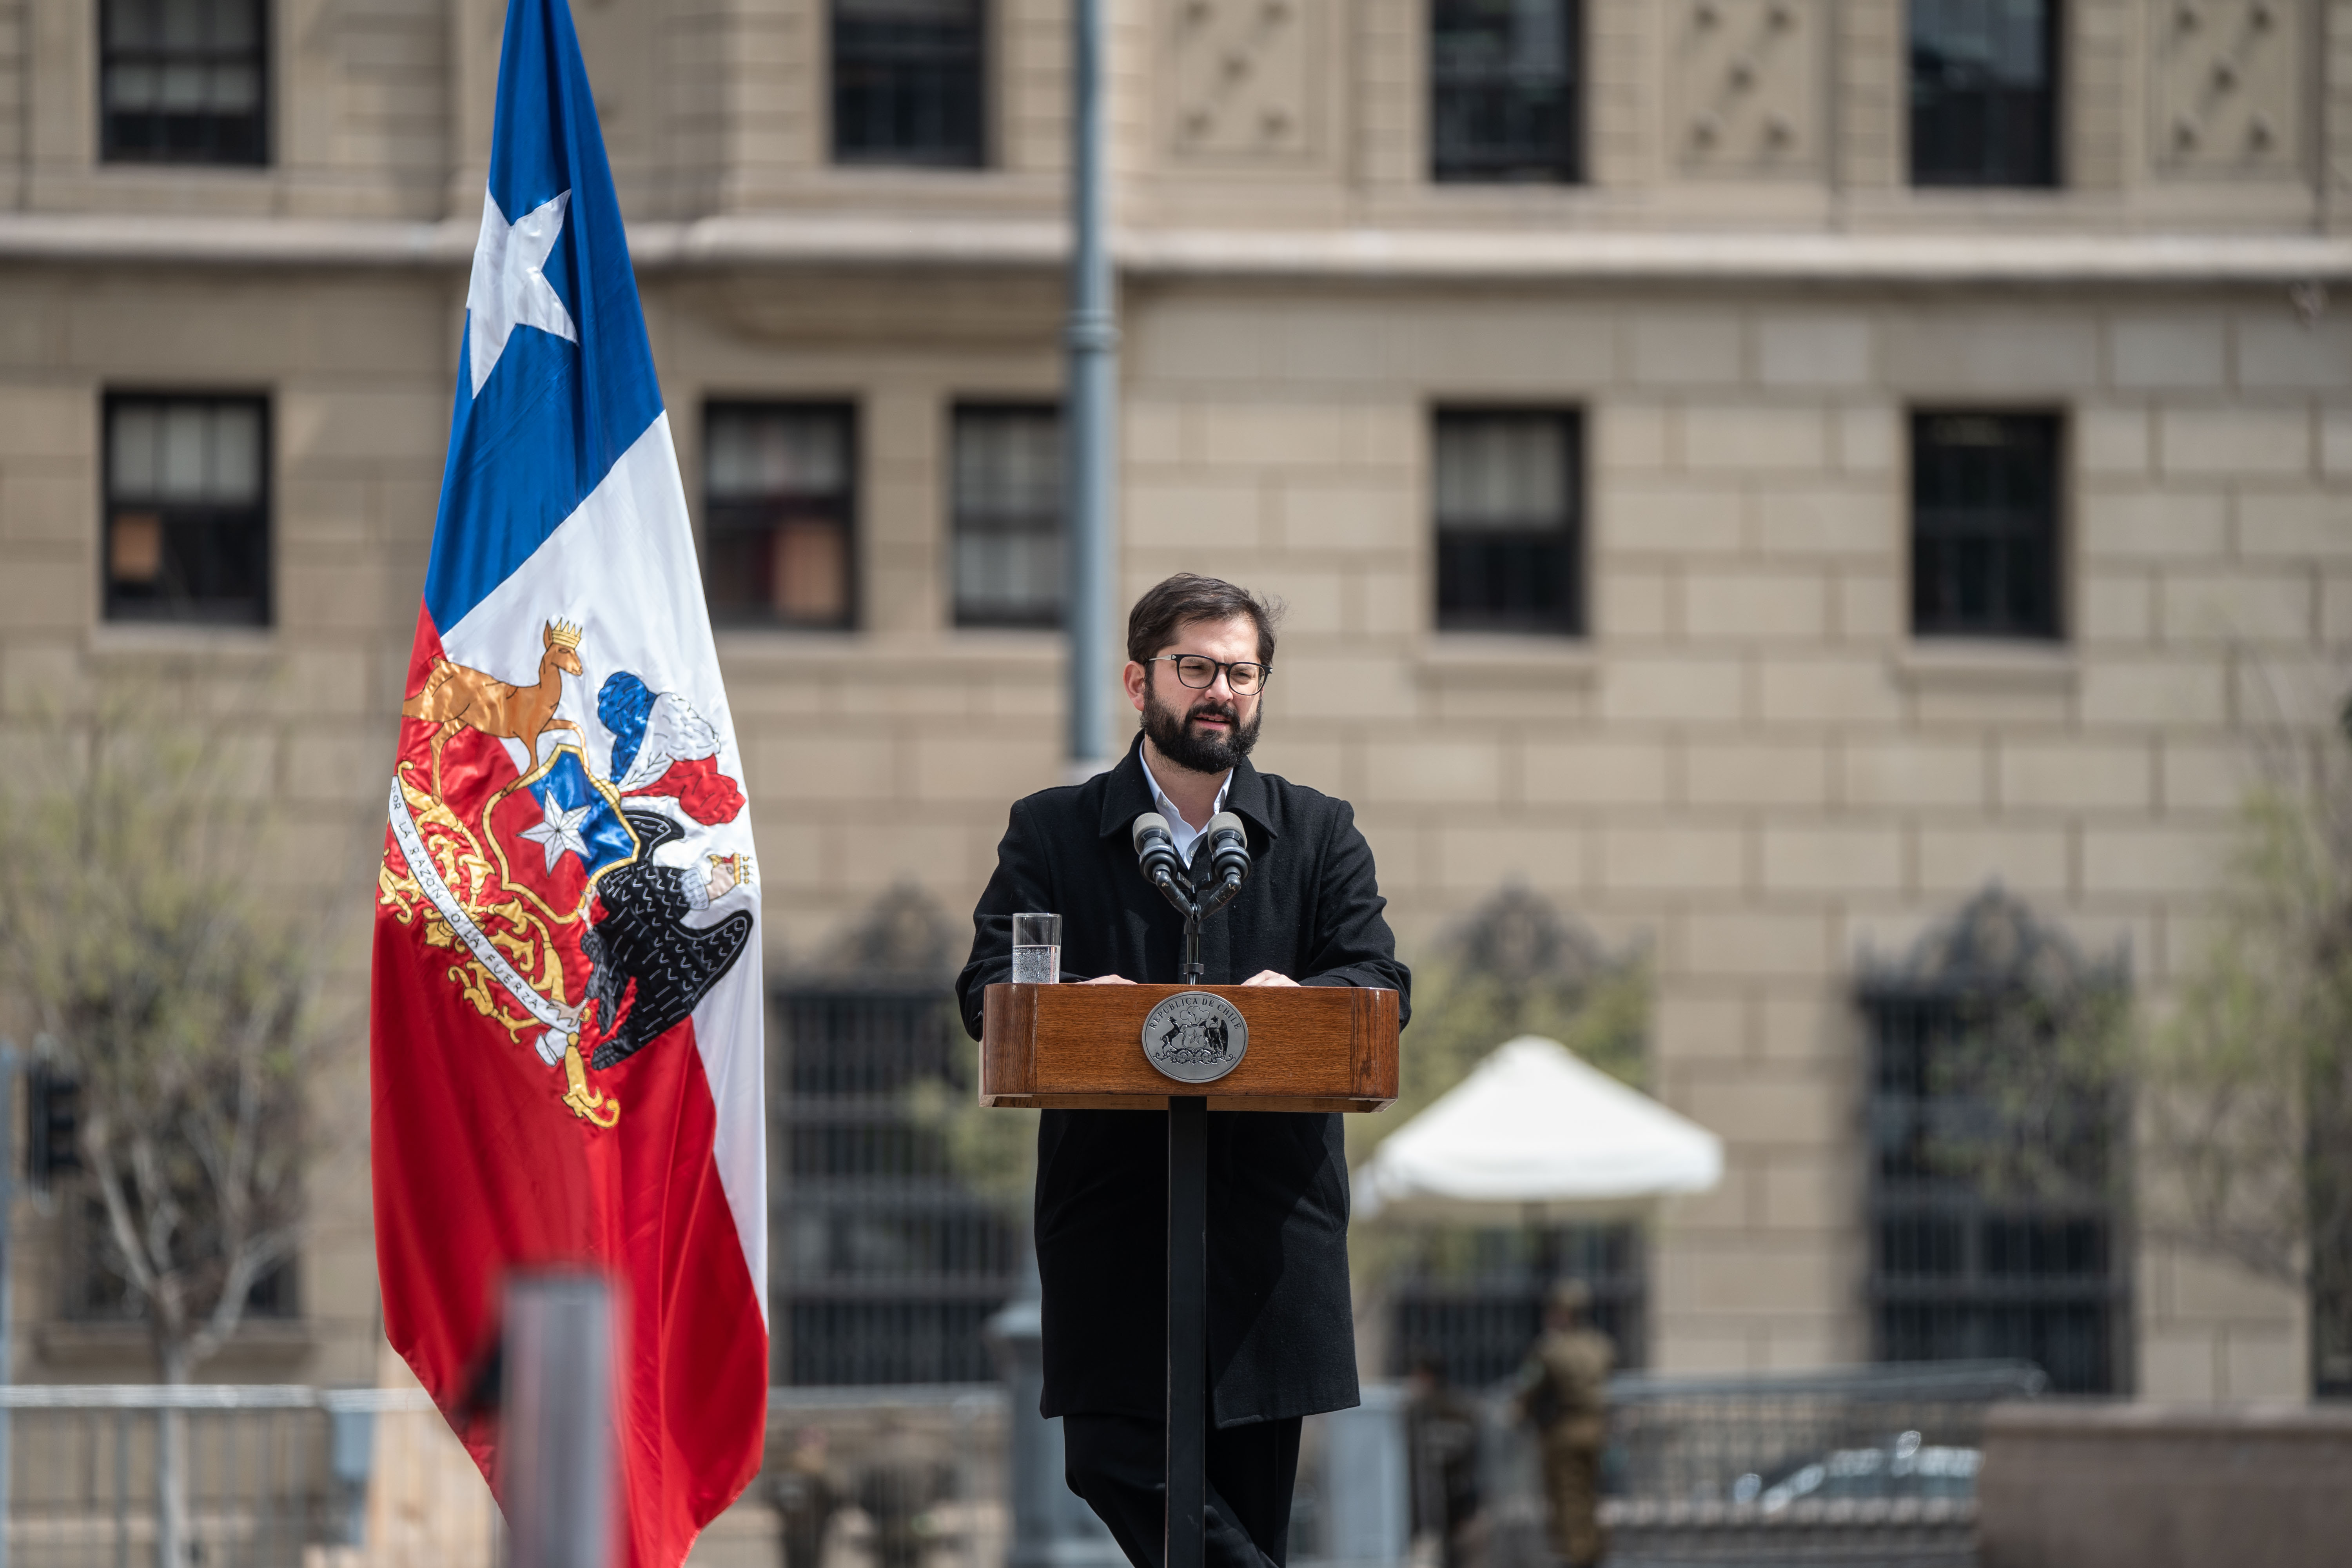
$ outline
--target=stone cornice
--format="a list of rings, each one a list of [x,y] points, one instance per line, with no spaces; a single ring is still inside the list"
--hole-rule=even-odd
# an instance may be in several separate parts
[[[1123,271],[1142,278],[1261,279],[1386,283],[1765,283],[1904,286],[2005,285],[2272,285],[2352,280],[2352,238],[2286,234],[1869,234],[1517,230],[1451,227],[1276,231],[1146,227],[1119,232],[1114,248]],[[457,268],[472,253],[476,223],[162,215],[0,213],[0,262],[311,268]],[[1035,270],[1061,264],[1066,231],[1057,220],[814,215],[736,216],[632,225],[631,246],[640,271],[831,267]]]

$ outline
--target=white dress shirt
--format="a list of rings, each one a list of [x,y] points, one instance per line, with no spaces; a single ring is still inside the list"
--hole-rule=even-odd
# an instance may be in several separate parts
[[[1191,826],[1160,788],[1160,784],[1147,762],[1144,767],[1157,810],[1168,820],[1173,846],[1181,861],[1189,869],[1192,852],[1203,829]],[[1232,771],[1228,770],[1220,786],[1212,807],[1211,817],[1223,810],[1231,782]]]

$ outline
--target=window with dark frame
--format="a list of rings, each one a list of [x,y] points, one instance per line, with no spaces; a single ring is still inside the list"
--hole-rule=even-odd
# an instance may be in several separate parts
[[[984,0],[833,0],[830,13],[833,155],[835,163],[976,168],[985,161],[983,121],[987,7]]]
[[[105,514],[102,560],[104,616],[108,620],[266,626],[271,620],[268,404],[261,396],[113,394],[105,398]]]
[[[853,412],[844,405],[713,403],[706,408],[704,433],[706,522],[704,556],[708,603],[715,624],[799,629],[848,629],[856,621],[855,480],[856,450]]]
[[[2061,1394],[2114,1394],[2129,1387],[2130,1273],[2124,1219],[2128,1135],[2125,1095],[2078,1034],[2128,986],[2121,963],[2090,964],[2014,900],[1996,888],[1978,896],[1947,928],[1929,933],[1906,961],[1864,975],[1858,993],[1870,1049],[1870,1307],[1877,1361],[2025,1359],[2040,1366]]]
[[[1478,1229],[1453,1228],[1423,1235],[1390,1283],[1389,1373],[1402,1377],[1421,1363],[1433,1363],[1451,1385],[1465,1389],[1491,1388],[1518,1370],[1543,1330],[1545,1299],[1554,1283],[1573,1278],[1592,1290],[1587,1321],[1611,1339],[1620,1370],[1646,1366],[1647,1260],[1640,1226],[1628,1222]]]
[[[1575,636],[1584,632],[1580,418],[1572,412],[1439,410],[1432,430],[1438,630],[1470,632],[1529,632]]]
[[[149,1317],[148,1303],[131,1283],[119,1249],[114,1246],[103,1200],[97,1193],[85,1190],[78,1194],[80,1201],[62,1208],[65,1268],[60,1271],[61,1317],[79,1323],[143,1322]],[[279,1321],[299,1317],[296,1260],[285,1258],[266,1268],[247,1290],[243,1310],[247,1318]]]
[[[770,1075],[772,1369],[780,1384],[978,1384],[994,1375],[982,1330],[1017,1289],[1025,1234],[1018,1202],[975,1181],[954,1151],[955,1131],[920,1108],[927,1098],[971,1104],[973,1060],[955,1010],[949,977],[962,951],[954,921],[924,894],[905,888],[885,896],[835,949],[825,975],[801,973],[774,990],[776,1066]]]
[[[1581,179],[1580,122],[1580,6],[1578,0],[1431,0],[1429,47],[1432,176],[1439,182],[1572,182]]]
[[[2061,636],[2061,422],[2055,415],[1923,410],[1912,416],[1912,627],[1914,636],[2054,640]]]
[[[1064,558],[1062,434],[1058,412],[1054,406],[963,405],[954,410],[951,437],[951,511],[955,625],[974,627],[1057,627],[1062,621]]]
[[[2057,184],[2060,0],[1909,0],[1910,159],[1912,184],[1926,186],[2045,187]]]
[[[268,159],[268,9],[263,0],[104,0],[100,10],[101,157],[109,162],[260,164]]]

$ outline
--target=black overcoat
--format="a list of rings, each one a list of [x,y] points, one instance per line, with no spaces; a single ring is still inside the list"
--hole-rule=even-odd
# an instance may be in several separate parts
[[[1209,1363],[1214,1423],[1222,1427],[1352,1406],[1359,1401],[1346,1244],[1349,1200],[1339,1115],[1217,1112],[1209,1116]],[[1044,1287],[1044,1415],[1129,1414],[1161,1419],[1165,1406],[1166,1114],[1159,1112],[1047,1110],[1041,1117],[1034,1233]],[[967,1029],[979,1037],[985,985],[1010,978],[1010,915],[1020,910],[1062,914],[1064,981],[1113,974],[1160,984],[1178,979],[1183,919],[1138,871],[1129,829],[1154,804],[1137,748],[1113,769],[1081,784],[1042,792],[1014,804],[995,870],[975,910],[975,944],[956,989]],[[1236,899],[1203,926],[1205,981],[1230,985],[1269,968],[1308,984],[1394,988],[1406,1013],[1410,973],[1396,959],[1370,852],[1347,803],[1255,770],[1245,760],[1234,769],[1224,805],[1246,822],[1255,869]]]

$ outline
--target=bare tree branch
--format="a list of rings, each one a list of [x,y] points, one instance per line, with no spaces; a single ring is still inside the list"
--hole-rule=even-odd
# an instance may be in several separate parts
[[[99,1254],[145,1320],[163,1375],[180,1380],[235,1336],[257,1285],[293,1257],[305,1224],[304,1174],[316,1147],[309,1090],[328,1031],[319,1016],[321,922],[264,883],[270,842],[267,795],[240,766],[257,703],[228,705],[153,675],[115,680],[88,712],[45,721],[0,786],[0,987],[38,1026],[44,1047],[81,1087],[79,1150],[102,1226]]]

